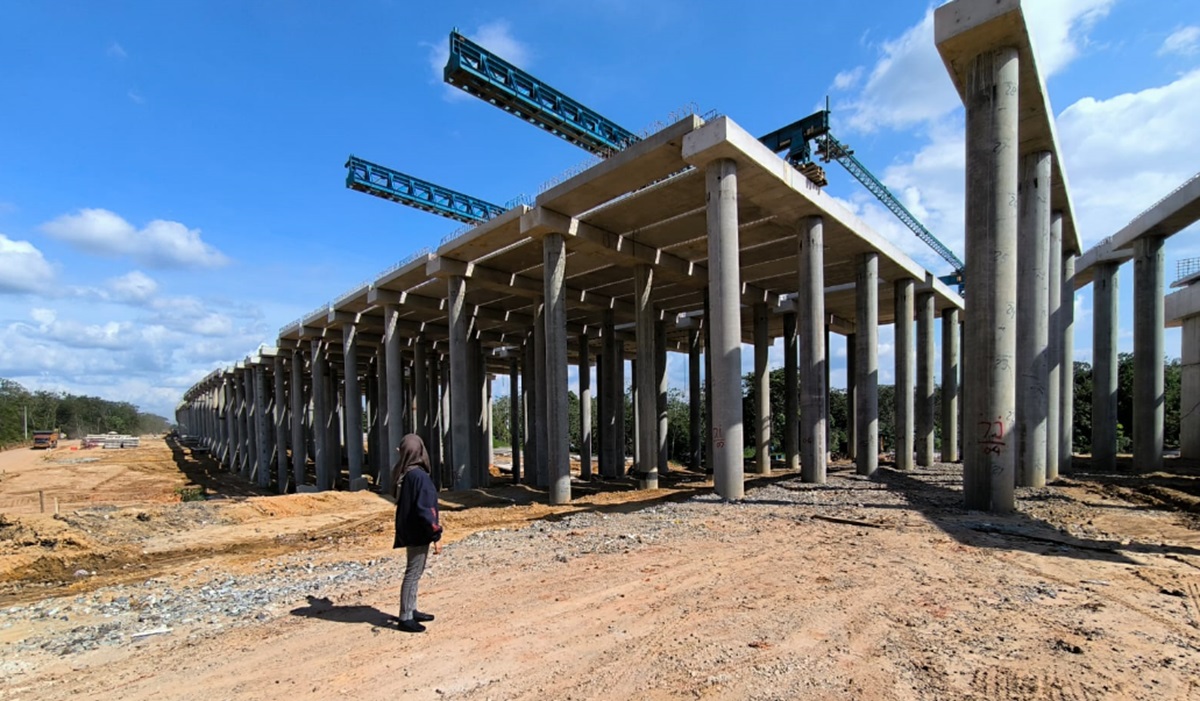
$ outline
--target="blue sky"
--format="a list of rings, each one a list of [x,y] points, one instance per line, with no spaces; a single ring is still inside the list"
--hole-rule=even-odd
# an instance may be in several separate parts
[[[831,95],[834,132],[962,257],[963,111],[932,43],[932,5],[921,1],[845,3],[748,2],[730,11],[728,3],[658,1],[440,3],[366,2],[65,2],[0,4],[0,375],[33,388],[99,395],[170,416],[183,390],[212,369],[244,357],[290,322],[458,228],[453,222],[345,189],[343,162],[352,153],[494,202],[537,193],[542,183],[585,160],[587,154],[477,100],[454,94],[439,77],[448,32],[453,26],[626,127],[638,131],[688,104],[727,114],[753,133],[764,133],[810,113]],[[1190,0],[1027,0],[1026,4],[1047,81],[1085,248],[1111,233],[1200,169],[1200,6]],[[829,191],[939,274],[946,266],[833,165]],[[1076,359],[1091,360],[1090,292],[1077,295]],[[1167,278],[1174,279],[1176,259],[1200,255],[1194,228],[1167,242]],[[1121,350],[1132,349],[1132,270],[1122,269]],[[891,332],[881,330],[881,382],[891,382]],[[833,385],[844,385],[844,351],[835,339]],[[1167,354],[1179,356],[1179,333],[1169,331]],[[672,377],[680,381],[687,365],[681,357],[670,364]]]

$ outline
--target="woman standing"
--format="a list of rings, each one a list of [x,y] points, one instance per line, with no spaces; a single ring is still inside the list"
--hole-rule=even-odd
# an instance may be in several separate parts
[[[433,615],[416,610],[418,582],[423,573],[431,543],[435,554],[440,553],[439,541],[442,535],[437,509],[438,501],[437,492],[430,477],[430,461],[422,439],[416,433],[404,436],[398,449],[399,457],[393,468],[393,494],[396,498],[395,535],[394,548],[406,547],[407,563],[401,591],[399,626],[402,631],[418,633],[427,630],[420,622],[435,620]]]

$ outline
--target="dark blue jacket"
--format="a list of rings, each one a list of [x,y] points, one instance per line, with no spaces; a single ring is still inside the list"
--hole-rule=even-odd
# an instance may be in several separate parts
[[[395,533],[394,548],[426,545],[441,539],[442,532],[437,512],[438,500],[437,492],[428,473],[419,467],[414,467],[403,476],[397,501],[395,520]]]

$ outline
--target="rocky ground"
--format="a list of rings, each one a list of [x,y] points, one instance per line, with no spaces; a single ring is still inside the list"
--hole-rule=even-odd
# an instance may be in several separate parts
[[[1179,464],[1160,476],[1091,475],[1083,462],[1071,475],[1048,489],[1019,490],[1019,513],[1003,517],[961,510],[960,467],[948,465],[860,478],[846,465],[833,467],[828,485],[806,485],[790,473],[752,480],[742,503],[715,500],[703,476],[677,471],[656,492],[632,492],[623,483],[578,485],[576,504],[548,508],[536,492],[510,485],[442,497],[448,544],[422,580],[421,607],[438,615],[424,635],[402,634],[388,619],[396,610],[403,561],[391,550],[391,505],[373,493],[251,496],[192,503],[92,503],[53,515],[5,513],[0,535],[0,699],[279,699],[283,698],[576,699],[612,698],[799,699],[1200,699],[1200,530],[1196,530],[1196,466]],[[22,484],[6,478],[0,497]],[[103,456],[117,474],[117,456]]]

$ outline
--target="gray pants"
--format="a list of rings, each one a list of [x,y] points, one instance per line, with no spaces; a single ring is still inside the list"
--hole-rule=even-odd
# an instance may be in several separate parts
[[[424,570],[430,545],[406,546],[407,562],[401,590],[400,615],[400,620],[411,620],[417,607],[417,592],[419,580]]]

